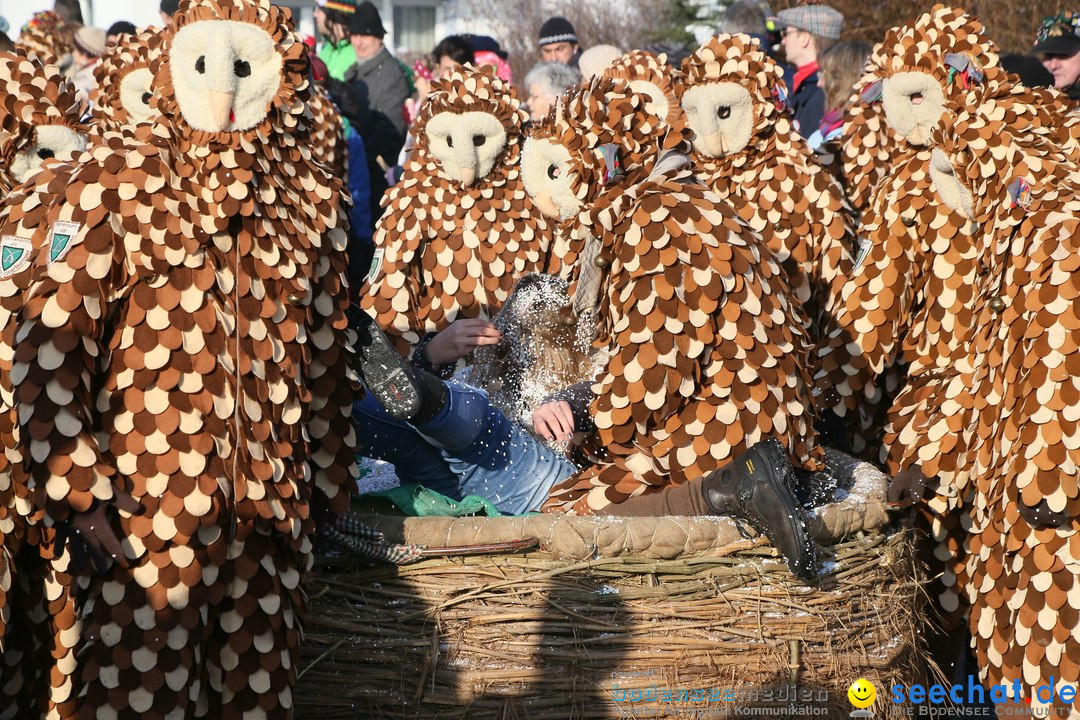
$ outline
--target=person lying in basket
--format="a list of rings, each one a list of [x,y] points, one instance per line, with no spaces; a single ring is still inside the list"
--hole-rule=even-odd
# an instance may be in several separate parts
[[[770,250],[744,226],[728,203],[698,181],[688,167],[681,128],[672,127],[659,138],[653,131],[662,121],[628,83],[602,78],[563,98],[526,141],[521,178],[539,210],[560,222],[557,232],[575,263],[570,273],[574,324],[603,359],[599,373],[582,374],[580,391],[539,408],[534,426],[540,437],[566,439],[574,428],[570,402],[578,405],[578,424],[593,423],[581,446],[588,464],[580,470],[514,425],[478,390],[446,385],[391,356],[374,357],[364,376],[380,372],[388,385],[372,392],[388,411],[385,426],[362,433],[361,442],[382,450],[392,445],[399,476],[454,496],[463,488],[492,499],[503,511],[518,513],[534,510],[649,516],[727,514],[748,518],[769,536],[801,578],[813,576],[813,551],[790,485],[793,464],[811,473],[822,468],[823,452],[814,435],[806,358],[809,345],[802,311]],[[368,317],[358,319],[370,350],[382,344]],[[416,431],[428,442],[415,443]]]
[[[403,482],[418,481],[454,498],[478,493],[487,497],[504,513],[519,514],[541,510],[553,485],[580,473],[572,462],[539,441],[489,403],[486,391],[460,383],[445,381],[403,359],[370,316],[358,311],[352,323],[359,333],[359,364],[368,389],[385,409],[379,444],[391,444],[406,452],[408,461],[399,454],[395,468]],[[793,574],[806,582],[816,581],[815,552],[807,531],[804,512],[790,488],[796,479],[786,449],[774,438],[766,438],[718,469],[681,485],[607,506],[603,512],[619,516],[722,515],[746,519],[780,550]],[[548,430],[536,427],[538,434]]]

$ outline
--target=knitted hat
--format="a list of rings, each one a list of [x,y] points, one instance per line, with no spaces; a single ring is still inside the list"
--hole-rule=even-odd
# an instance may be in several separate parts
[[[99,57],[104,54],[106,47],[106,32],[102,29],[89,26],[81,26],[74,35],[74,47],[86,55],[94,57]]]
[[[473,49],[474,53],[479,52],[488,52],[493,53],[503,60],[508,59],[508,53],[502,49],[498,41],[489,36],[477,35],[470,35],[468,38]]]
[[[565,42],[577,44],[578,40],[573,25],[566,18],[559,16],[555,16],[544,22],[540,29],[538,43],[539,46]]]
[[[840,37],[844,19],[842,14],[833,8],[826,5],[808,4],[781,10],[778,14],[780,24],[785,27],[792,27],[807,31],[813,35],[836,40]]]
[[[161,0],[160,5],[160,11],[170,16],[174,15],[178,11],[179,5],[179,0]]]
[[[360,2],[353,0],[327,0],[323,5],[325,11],[331,15],[332,19],[346,26],[352,35],[366,35],[380,38],[386,36],[386,31],[382,24],[380,15],[374,4],[368,0]]]
[[[1049,17],[1043,20],[1034,43],[1033,52],[1063,55],[1071,55],[1080,50],[1080,13],[1074,12],[1068,12]]]

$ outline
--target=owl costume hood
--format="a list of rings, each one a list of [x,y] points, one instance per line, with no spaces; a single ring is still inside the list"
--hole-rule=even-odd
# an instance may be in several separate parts
[[[808,316],[816,327],[827,301],[851,271],[853,236],[841,188],[817,163],[803,140],[794,133],[786,108],[788,90],[783,81],[781,68],[761,50],[757,40],[745,35],[719,35],[712,38],[683,62],[684,83],[679,87],[680,100],[687,115],[694,147],[693,162],[703,180],[734,207],[742,219],[759,235],[782,264],[800,301],[807,306]]]
[[[880,94],[889,125],[912,145],[925,145],[943,114],[963,102],[964,95],[976,86],[992,88],[1007,81],[1007,73],[1001,65],[997,47],[985,34],[981,23],[961,10],[938,4],[908,25],[890,29],[881,43],[876,46],[870,60],[870,66],[881,82]],[[878,94],[872,87],[866,92]]]
[[[548,223],[527,198],[521,179],[522,128],[528,117],[515,90],[489,70],[464,67],[435,83],[413,127],[416,143],[400,182],[384,198],[384,212],[375,233],[376,253],[370,276],[370,287],[361,300],[361,307],[373,314],[402,351],[419,343],[426,334],[442,331],[457,318],[491,317],[507,299],[518,276],[543,269],[548,261],[550,234]]]
[[[98,133],[123,130],[151,120],[154,114],[151,105],[154,90],[152,85],[153,77],[152,64],[160,53],[161,34],[153,30],[145,30],[136,35],[121,35],[115,44],[107,49],[100,62],[94,69],[94,75],[97,85],[92,95],[91,115]]]
[[[603,70],[601,77],[626,81],[633,91],[647,95],[646,109],[661,118],[664,126],[674,128],[681,133],[684,132],[686,119],[678,98],[677,85],[678,68],[670,64],[666,54],[658,54],[641,50],[633,50],[623,55]]]
[[[967,532],[965,590],[971,606],[969,626],[984,685],[1020,682],[1023,696],[1032,699],[1035,687],[1053,682],[1076,686],[1080,680],[1080,640],[1074,635],[1080,613],[1077,534],[1080,526],[1080,449],[1075,428],[1080,398],[1080,290],[1074,281],[1080,266],[1080,169],[1069,154],[1031,128],[991,91],[977,93],[932,135],[931,174],[944,199],[980,225],[980,259],[987,271],[980,281],[975,327],[958,375],[940,387],[924,429],[931,433],[953,432],[961,439],[956,483]],[[923,452],[925,466],[932,472],[934,458]],[[1074,700],[1072,714],[1080,712]]]
[[[591,416],[597,427],[583,443],[592,465],[554,488],[545,510],[591,514],[622,500],[704,475],[766,435],[779,436],[797,463],[813,466],[817,459],[800,356],[807,346],[800,315],[775,261],[753,241],[727,204],[696,180],[683,162],[669,166],[659,157],[661,148],[652,131],[659,118],[645,110],[643,97],[624,85],[599,78],[579,92],[565,95],[529,138],[523,166],[527,189],[541,208],[549,203],[564,219],[561,229],[579,244],[572,289],[574,309],[608,361],[595,379]],[[612,170],[621,162],[627,175],[621,178]]]
[[[17,51],[31,57],[35,58],[44,65],[59,65],[71,51],[71,47],[64,41],[60,32],[61,19],[54,11],[39,11],[33,15],[30,21],[23,27],[15,44]]]
[[[0,87],[6,99],[0,110],[0,198],[6,196],[13,186],[25,180],[38,169],[44,160],[53,157],[65,158],[85,148],[85,130],[79,123],[79,104],[74,87],[54,65],[45,65],[18,54],[0,53]]]
[[[0,388],[12,394],[19,421],[15,450],[36,459],[25,479],[31,510],[39,515],[45,542],[82,514],[132,495],[143,511],[105,516],[123,542],[123,558],[103,572],[78,580],[95,602],[54,614],[49,627],[59,654],[54,676],[81,710],[160,717],[178,711],[220,717],[228,710],[285,717],[291,713],[301,609],[300,575],[311,563],[313,512],[323,506],[340,512],[346,506],[356,442],[348,415],[355,390],[348,374],[344,282],[347,204],[339,182],[312,160],[307,145],[308,54],[285,11],[264,0],[193,0],[184,5],[162,37],[162,55],[154,62],[156,119],[128,136],[110,133],[73,163],[49,165],[0,212],[0,233],[28,244],[29,258],[0,291],[0,296],[24,298],[0,330],[11,369],[0,368]],[[65,552],[52,563],[58,573],[68,569]],[[120,655],[138,659],[116,667]]]

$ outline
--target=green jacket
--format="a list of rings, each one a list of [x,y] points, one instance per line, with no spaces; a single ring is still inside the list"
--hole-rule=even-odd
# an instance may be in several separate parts
[[[318,57],[326,64],[329,76],[337,80],[344,80],[345,73],[356,63],[355,51],[350,41],[346,39],[335,44],[328,40],[322,43],[318,51]]]

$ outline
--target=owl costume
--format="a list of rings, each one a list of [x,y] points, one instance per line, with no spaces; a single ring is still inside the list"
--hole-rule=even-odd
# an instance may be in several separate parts
[[[33,553],[40,539],[32,520],[26,486],[18,477],[23,461],[20,453],[7,451],[0,455],[0,690],[8,700],[0,710],[1,719],[22,717],[27,709],[35,706],[52,661],[47,643],[35,632],[49,602],[65,603],[59,585],[51,585],[48,593],[17,570],[19,556]],[[32,177],[48,158],[65,158],[85,147],[85,130],[79,123],[79,106],[74,88],[54,66],[42,66],[36,59],[0,52],[0,84],[8,101],[0,111],[0,197],[7,199],[16,185]],[[0,283],[5,283],[25,251],[24,243],[0,239]],[[6,446],[15,433],[13,419],[7,412],[0,415],[0,431]],[[13,355],[9,346],[0,353],[0,366],[10,369]],[[4,406],[11,408],[10,384],[1,391]],[[0,316],[10,317],[9,306],[0,301]]]
[[[1020,683],[1022,696],[1012,700],[1040,703],[1033,690],[1041,684],[1080,685],[1080,534],[1080,441],[1075,428],[1080,400],[1080,294],[1075,279],[1080,268],[1080,166],[1047,135],[1031,131],[1030,119],[1016,113],[999,91],[977,91],[934,132],[930,171],[937,190],[949,206],[976,222],[980,266],[973,330],[953,376],[939,383],[927,414],[918,420],[917,431],[937,438],[951,434],[956,438],[953,488],[967,534],[963,590],[970,607],[969,629],[984,686]],[[937,473],[938,458],[924,445],[917,454],[926,475]],[[1080,717],[1080,700],[1072,701],[1070,717]]]
[[[546,269],[551,235],[548,224],[526,196],[519,171],[523,127],[527,116],[514,90],[488,70],[465,67],[436,82],[414,125],[416,144],[401,180],[384,198],[384,212],[375,234],[376,251],[369,291],[361,298],[361,306],[374,316],[403,352],[431,333],[440,332],[458,318],[491,317],[503,304],[521,275]]]
[[[97,134],[133,128],[137,124],[150,121],[154,113],[151,104],[153,94],[151,65],[156,59],[160,51],[161,34],[152,30],[145,30],[136,35],[120,35],[114,45],[108,47],[100,62],[94,69],[94,76],[97,84],[92,96],[91,115]]]
[[[344,510],[356,444],[348,414],[354,392],[346,369],[344,268],[345,208],[341,185],[312,160],[304,142],[309,87],[307,53],[286,12],[263,0],[198,0],[185,4],[163,36],[161,57],[154,63],[157,121],[136,131],[137,142],[118,155],[113,133],[73,164],[50,166],[0,215],[0,232],[30,242],[32,263],[21,269],[26,298],[14,325],[10,380],[19,421],[18,450],[36,460],[25,479],[32,510],[40,514],[43,531],[63,535],[84,516],[102,515],[122,540],[122,554],[104,570],[79,580],[87,601],[79,607],[78,672],[72,674],[78,717],[162,717],[179,712],[191,717],[291,717],[301,610],[300,574],[310,566],[314,510]],[[125,512],[124,496],[132,496],[142,510]]]
[[[63,39],[60,30],[62,22],[59,16],[53,11],[39,11],[34,14],[29,22],[23,27],[15,44],[16,51],[37,59],[41,63],[45,65],[58,65],[70,56],[71,48]]]
[[[884,454],[893,473],[911,465],[913,457],[937,457],[929,491],[933,515],[922,518],[933,542],[926,549],[935,579],[931,592],[953,623],[962,615],[963,555],[964,532],[954,511],[959,498],[952,477],[956,467],[956,436],[929,436],[914,429],[934,407],[929,401],[938,385],[954,373],[974,321],[980,260],[972,223],[943,203],[936,194],[929,170],[931,150],[925,146],[933,130],[975,91],[998,94],[1011,116],[1064,140],[1067,133],[1059,130],[1064,110],[1059,93],[1028,89],[1013,83],[1000,67],[996,48],[982,33],[982,24],[960,11],[939,5],[909,25],[891,31],[871,57],[879,78],[875,83],[887,118],[911,149],[898,159],[863,218],[864,243],[855,272],[830,316],[831,327],[819,348],[821,370],[816,380],[823,406],[849,417],[876,394],[875,379],[897,358],[909,363],[906,384],[888,409]]]
[[[579,261],[572,278],[573,304],[584,327],[595,332],[595,348],[607,357],[606,367],[596,376],[590,413],[596,427],[583,444],[592,465],[554,488],[545,509],[589,515],[622,500],[703,476],[767,435],[779,437],[796,463],[815,468],[821,457],[813,435],[803,359],[808,342],[800,311],[775,260],[755,241],[729,206],[695,178],[684,159],[660,156],[662,150],[680,146],[682,138],[671,132],[660,144],[652,131],[661,120],[644,109],[644,98],[623,84],[600,78],[581,91],[561,97],[552,113],[530,134],[522,167],[526,187],[539,208],[563,221],[560,230],[575,243]],[[628,174],[621,182],[613,173],[617,164]]]
[[[694,147],[692,159],[703,180],[722,198],[730,203],[781,262],[792,287],[816,328],[828,299],[850,274],[854,239],[841,189],[829,173],[819,166],[803,140],[795,134],[785,109],[787,92],[780,67],[761,50],[757,40],[745,35],[721,35],[713,37],[683,62],[684,81],[677,90],[687,116]]]
[[[315,159],[325,165],[332,176],[339,178],[347,178],[349,171],[348,143],[346,121],[334,105],[325,89],[317,83],[313,83],[309,108],[311,115],[309,128],[311,153]]]

